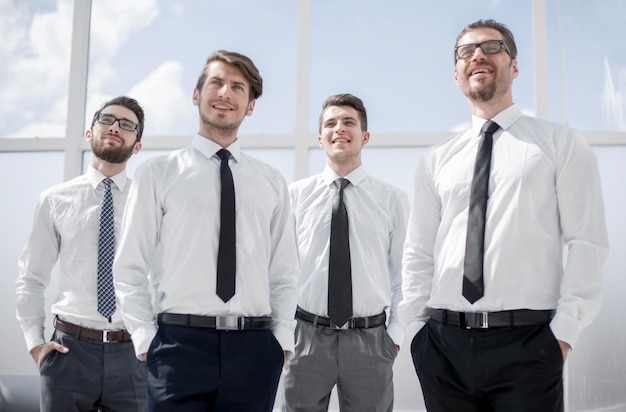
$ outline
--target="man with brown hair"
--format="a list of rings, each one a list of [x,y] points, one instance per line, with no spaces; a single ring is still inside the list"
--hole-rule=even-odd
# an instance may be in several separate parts
[[[429,412],[464,411],[544,411],[559,412],[563,410],[563,363],[580,333],[597,315],[601,302],[602,270],[608,251],[608,244],[599,172],[595,155],[582,135],[569,127],[525,115],[513,101],[512,84],[519,73],[514,36],[506,26],[493,20],[479,20],[467,26],[458,36],[454,50],[455,80],[467,99],[472,117],[471,127],[430,150],[421,159],[416,172],[414,200],[403,258],[403,300],[400,305],[400,314],[412,339],[411,352]]]
[[[138,358],[147,359],[150,411],[208,410],[236,412],[271,411],[284,359],[293,351],[296,299],[297,260],[288,191],[283,176],[275,169],[241,152],[237,133],[244,118],[251,115],[262,90],[262,78],[252,61],[243,54],[220,50],[209,57],[193,93],[193,102],[199,110],[199,131],[189,147],[146,161],[139,169],[128,201],[119,250],[114,267],[116,287]],[[150,283],[156,287],[154,307],[149,294]]]
[[[295,219],[300,269],[295,358],[286,363],[284,382],[285,392],[284,411],[327,411],[332,390],[336,386],[341,412],[391,411],[393,407],[393,364],[404,336],[395,310],[401,298],[401,280],[400,263],[409,210],[408,197],[404,192],[367,174],[361,162],[361,151],[370,139],[365,108],[361,99],[350,94],[337,94],[326,99],[320,116],[318,142],[326,155],[326,166],[322,173],[289,185]]]

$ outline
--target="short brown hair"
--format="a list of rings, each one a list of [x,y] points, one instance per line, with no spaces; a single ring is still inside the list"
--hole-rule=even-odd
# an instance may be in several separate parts
[[[207,59],[206,63],[201,72],[196,85],[196,90],[201,91],[207,76],[206,70],[209,64],[214,61],[218,61],[238,67],[244,76],[250,84],[249,101],[259,98],[261,96],[263,88],[263,80],[257,68],[254,64],[251,59],[244,55],[239,53],[223,50],[218,50],[211,54]]]
[[[363,101],[359,98],[351,94],[345,93],[343,94],[338,94],[328,97],[324,102],[322,111],[319,118],[319,131],[321,134],[324,113],[330,106],[348,106],[354,108],[358,113],[362,131],[367,131],[367,113]]]
[[[97,118],[102,111],[108,106],[117,105],[125,107],[133,112],[136,116],[138,120],[137,126],[137,137],[136,141],[140,141],[143,133],[145,117],[143,109],[135,99],[125,96],[118,96],[104,103],[100,108],[94,115],[91,126],[93,127]]]
[[[485,20],[481,19],[470,24],[465,27],[457,37],[455,47],[460,45],[458,43],[463,36],[468,32],[472,30],[482,28],[486,28],[495,29],[503,35],[503,40],[508,48],[510,52],[510,56],[512,59],[516,59],[517,53],[517,49],[513,34],[507,27],[507,26],[492,19]],[[456,52],[455,54],[455,63],[456,61]]]

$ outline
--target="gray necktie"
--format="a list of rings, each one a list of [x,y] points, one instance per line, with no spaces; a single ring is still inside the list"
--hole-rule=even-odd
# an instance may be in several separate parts
[[[465,298],[472,304],[484,295],[483,263],[484,259],[484,245],[485,223],[488,195],[488,189],[493,141],[493,133],[499,128],[498,124],[490,120],[485,123],[481,130],[482,139],[478,147],[470,195],[470,203],[467,230],[466,247],[462,293]]]
[[[338,193],[333,206],[331,222],[328,289],[328,310],[329,316],[334,323],[340,327],[352,317],[353,312],[351,270],[351,261],[350,257],[348,217],[343,197],[345,188],[350,182],[346,179],[340,178],[335,182],[339,188]]]
[[[115,312],[115,293],[113,283],[112,269],[115,247],[115,235],[114,212],[111,188],[112,179],[106,178],[103,180],[104,188],[100,211],[97,272],[97,289],[98,311],[101,315],[110,319],[111,315]]]

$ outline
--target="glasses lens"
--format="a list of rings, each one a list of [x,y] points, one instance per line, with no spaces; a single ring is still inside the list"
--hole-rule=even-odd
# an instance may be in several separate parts
[[[128,131],[135,131],[135,130],[137,127],[137,125],[133,122],[129,120],[124,119],[120,119],[119,122],[120,127],[125,130]]]
[[[99,114],[98,119],[99,122],[106,125],[112,125],[116,120],[116,118],[114,116],[106,114]]]
[[[118,119],[112,115],[108,114],[99,114],[98,119],[99,122],[106,125],[111,125],[117,121],[118,121],[119,127],[124,130],[133,132],[138,128],[137,124],[129,120],[125,119]]]
[[[486,41],[480,44],[480,46],[482,50],[485,54],[495,54],[499,52],[501,48],[501,42],[498,40],[489,40],[491,41]]]
[[[465,44],[467,45],[458,46],[457,49],[457,54],[460,59],[465,59],[472,56],[474,53],[477,47],[477,45],[473,44]]]

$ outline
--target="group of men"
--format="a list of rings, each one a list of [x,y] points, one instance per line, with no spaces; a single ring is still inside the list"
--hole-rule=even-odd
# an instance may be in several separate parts
[[[465,27],[456,40],[454,77],[470,104],[472,127],[431,149],[418,162],[412,207],[404,192],[367,174],[360,155],[370,136],[363,101],[348,93],[328,97],[320,114],[318,141],[327,158],[322,173],[287,185],[279,171],[242,152],[237,132],[244,118],[252,114],[264,84],[252,60],[238,53],[220,50],[209,56],[192,95],[199,114],[199,130],[189,147],[143,162],[130,183],[124,171],[128,158],[140,150],[145,115],[136,100],[123,96],[108,101],[97,111],[85,136],[93,152],[87,173],[41,193],[31,235],[20,258],[17,284],[17,314],[30,352],[41,373],[41,411],[272,411],[282,374],[281,395],[284,411],[326,411],[335,386],[342,412],[393,411],[393,364],[406,335],[428,411],[563,411],[563,362],[582,329],[597,315],[601,298],[602,268],[608,249],[600,180],[595,157],[582,135],[570,128],[524,115],[512,100],[511,86],[518,73],[516,41],[506,26],[492,20],[480,20]],[[58,260],[59,292],[52,306],[54,333],[48,342],[44,336],[45,316],[44,293]]]

